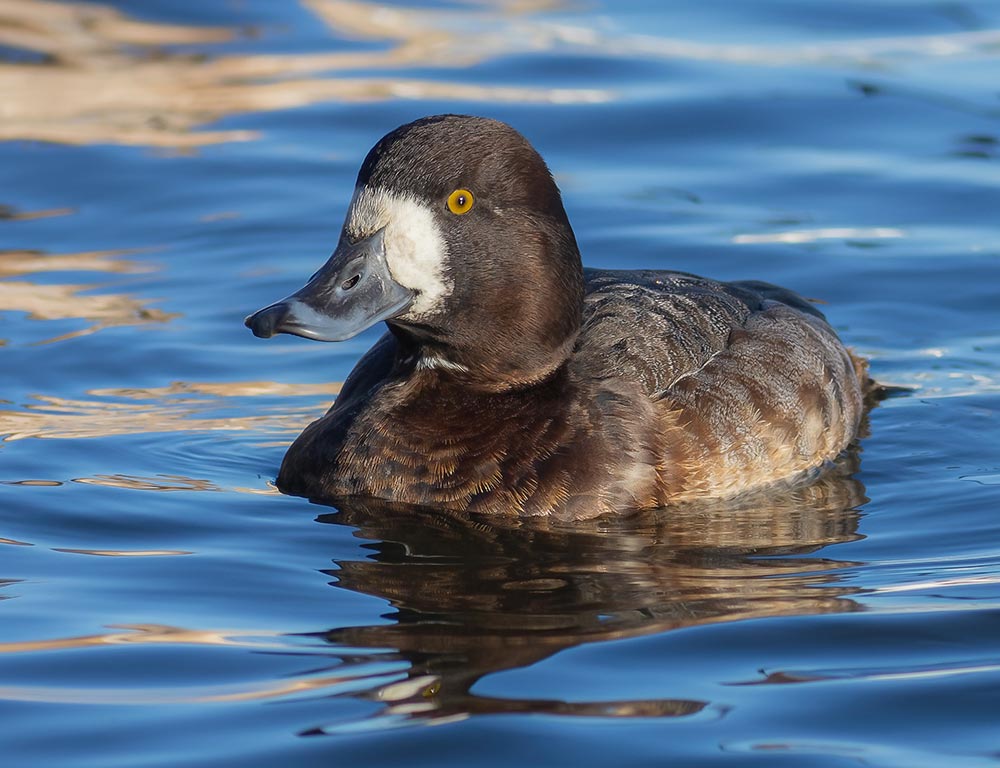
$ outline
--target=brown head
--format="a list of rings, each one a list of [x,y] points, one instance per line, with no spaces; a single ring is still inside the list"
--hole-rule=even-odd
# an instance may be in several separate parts
[[[384,319],[396,335],[404,355],[414,356],[417,367],[447,371],[489,388],[511,386],[545,377],[569,356],[581,322],[583,283],[580,256],[556,186],[545,163],[523,136],[502,122],[476,117],[448,115],[424,118],[396,129],[378,142],[363,162],[336,252],[301,291],[248,317],[246,323],[259,337],[285,332],[320,340],[343,340]]]

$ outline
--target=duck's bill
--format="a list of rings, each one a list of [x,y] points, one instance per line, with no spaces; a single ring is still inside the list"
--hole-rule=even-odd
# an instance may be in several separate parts
[[[379,322],[393,318],[405,312],[414,298],[413,291],[397,283],[392,277],[387,263],[383,241],[383,229],[355,244],[343,239],[331,258],[299,291],[248,316],[244,322],[257,337],[268,338],[278,333],[286,333],[320,341],[343,341],[354,336]]]

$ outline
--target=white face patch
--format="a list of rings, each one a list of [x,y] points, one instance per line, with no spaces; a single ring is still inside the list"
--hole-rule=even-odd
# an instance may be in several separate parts
[[[356,188],[344,227],[351,236],[367,236],[385,227],[383,239],[388,267],[394,280],[400,284],[417,292],[415,300],[403,319],[418,320],[437,309],[443,299],[451,293],[453,285],[445,276],[447,248],[435,220],[433,211],[415,198],[381,189],[362,186]]]

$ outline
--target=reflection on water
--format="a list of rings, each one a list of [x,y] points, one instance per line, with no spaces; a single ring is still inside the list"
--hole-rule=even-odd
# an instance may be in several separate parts
[[[610,98],[604,91],[524,87],[493,87],[436,79],[337,77],[338,73],[417,66],[457,70],[507,51],[518,38],[512,35],[468,36],[461,22],[503,21],[509,14],[537,11],[552,5],[545,0],[509,0],[475,13],[462,9],[442,13],[412,12],[348,0],[305,0],[304,4],[341,36],[378,43],[376,50],[316,54],[227,56],[218,58],[164,51],[160,46],[217,43],[234,38],[235,30],[160,24],[129,19],[107,6],[46,2],[7,2],[0,30],[0,44],[43,55],[42,62],[0,61],[0,90],[4,95],[0,140],[29,139],[74,144],[108,142],[149,146],[186,147],[256,138],[252,130],[191,131],[195,128],[235,113],[284,109],[325,101],[378,101],[392,98],[532,102],[592,102]]]
[[[208,56],[168,50],[164,46],[222,44],[238,36],[235,29],[171,25],[130,19],[106,5],[25,1],[4,3],[0,45],[36,55],[36,59],[0,61],[0,92],[4,93],[0,140],[27,139],[73,144],[112,143],[168,147],[187,147],[257,138],[252,130],[193,130],[232,114],[278,110],[328,101],[380,101],[390,99],[572,103],[609,101],[617,96],[609,90],[472,84],[440,73],[434,80],[395,75],[375,77],[355,73],[387,70],[438,69],[444,74],[505,56],[567,50],[586,55],[727,62],[758,66],[827,65],[885,69],[909,57],[948,57],[987,54],[1000,44],[1000,31],[974,30],[934,35],[835,41],[813,41],[806,45],[730,45],[623,33],[612,28],[580,27],[540,15],[563,4],[549,0],[509,0],[434,10],[390,7],[353,0],[301,0],[303,5],[340,37],[370,44],[370,48],[314,53]],[[937,94],[909,93],[917,98],[941,99]],[[867,85],[875,93],[883,87]]]
[[[96,295],[83,292],[93,290],[94,284],[70,283],[65,284],[5,279],[26,275],[70,271],[83,271],[113,274],[132,274],[153,271],[155,266],[121,257],[132,251],[102,251],[65,254],[49,254],[36,251],[8,250],[0,253],[0,281],[0,306],[3,310],[24,312],[32,320],[53,320],[84,319],[91,325],[45,341],[53,342],[90,334],[105,328],[167,322],[178,315],[149,306],[152,300],[135,298],[127,294],[107,293]]]
[[[210,480],[163,474],[153,477],[142,477],[117,474],[111,475],[101,474],[92,477],[78,478],[73,481],[84,484],[148,491],[207,491],[216,492],[224,490]]]
[[[61,216],[70,215],[76,212],[74,208],[61,208],[27,211],[22,211],[10,206],[4,205],[0,205],[0,220],[23,221],[41,219]]]
[[[193,478],[179,475],[159,474],[153,477],[130,475],[117,473],[115,474],[100,474],[89,477],[74,478],[72,482],[83,484],[142,491],[170,492],[183,491],[219,492],[228,491],[258,495],[279,495],[278,489],[269,482],[264,488],[240,487],[223,487],[210,480],[202,478]],[[55,485],[62,485],[56,481]]]
[[[825,239],[838,239],[848,241],[875,241],[883,239],[904,237],[905,233],[897,228],[879,227],[872,228],[858,227],[836,227],[829,228],[802,230],[790,230],[770,233],[738,234],[732,237],[731,241],[736,244],[752,244],[789,243],[794,244],[811,243]]]
[[[700,712],[709,702],[674,700],[578,702],[499,698],[475,694],[471,688],[486,675],[531,664],[576,645],[659,633],[689,626],[740,619],[854,611],[856,588],[839,585],[836,570],[858,564],[834,561],[825,556],[801,557],[831,544],[859,539],[857,506],[866,501],[863,486],[850,476],[857,459],[852,457],[812,485],[722,506],[689,506],[632,518],[554,528],[536,520],[515,529],[376,503],[351,503],[319,518],[320,522],[354,526],[373,552],[366,560],[335,561],[334,586],[386,599],[393,605],[392,623],[334,629],[322,635],[341,659],[340,671],[355,669],[361,690],[350,693],[385,705],[374,721],[320,726],[308,733],[386,726],[386,721],[448,721],[479,713],[544,712],[554,714],[632,717],[675,716]],[[404,667],[386,672],[383,665],[395,661]]]
[[[248,645],[244,639],[237,640],[228,633],[218,631],[196,630],[162,625],[144,624],[114,626],[121,631],[99,634],[44,640],[5,642],[0,643],[0,654],[25,653],[40,651],[78,649],[87,647],[126,644],[184,644],[207,645]]]
[[[123,250],[111,251],[97,251],[66,254],[52,254],[36,251],[14,250],[0,251],[0,277],[7,277],[65,271],[102,272],[112,274],[133,274],[153,271],[155,267],[147,263],[122,258],[120,257],[136,252]]]
[[[297,384],[261,381],[246,382],[176,382],[166,387],[148,388],[96,389],[87,392],[94,399],[80,400],[38,395],[34,401],[16,409],[0,409],[0,443],[29,438],[74,439],[145,433],[212,431],[216,430],[268,432],[284,436],[297,434],[340,389],[340,383],[318,384]],[[254,415],[220,416],[211,413],[229,407],[229,398],[271,396],[301,396],[308,399],[300,407],[290,408],[287,401],[268,407],[256,407]],[[148,482],[146,478],[128,479],[123,476],[101,477],[78,480],[98,484],[165,489],[163,482]],[[183,482],[183,490],[209,490],[210,481],[173,478]],[[325,396],[319,402],[313,396]],[[169,487],[177,489],[175,481]]]
[[[217,397],[290,396],[328,396],[338,394],[342,385],[336,382],[319,384],[289,383],[269,381],[245,381],[243,382],[175,382],[163,387],[94,389],[89,394],[100,397],[113,397],[142,400],[162,398],[190,394],[210,395]]]
[[[193,554],[193,552],[182,550],[103,550],[76,548],[53,548],[53,551],[71,554],[78,554],[105,557],[158,557],[184,555],[188,555]]]
[[[0,656],[100,649],[117,645],[218,646],[303,660],[290,674],[232,683],[204,676],[184,684],[151,676],[139,687],[116,687],[102,676],[86,687],[41,684],[0,686],[0,700],[122,705],[211,703],[324,696],[357,698],[380,703],[380,709],[365,719],[298,723],[299,734],[308,735],[460,720],[474,714],[529,713],[626,718],[679,717],[722,706],[715,702],[664,695],[655,699],[567,700],[492,696],[474,692],[474,685],[488,675],[530,665],[574,646],[662,633],[690,626],[752,618],[857,611],[856,588],[839,583],[838,570],[859,565],[818,554],[824,546],[859,539],[857,506],[866,501],[862,485],[851,477],[857,457],[853,455],[812,485],[722,505],[691,505],[632,517],[557,525],[534,519],[509,527],[373,502],[353,502],[319,517],[318,522],[353,528],[370,554],[362,559],[338,559],[326,573],[335,587],[385,599],[392,605],[391,622],[286,636],[271,630],[192,628],[135,623],[115,625],[101,633],[0,642]],[[55,548],[60,555],[126,559],[190,555],[186,550]]]

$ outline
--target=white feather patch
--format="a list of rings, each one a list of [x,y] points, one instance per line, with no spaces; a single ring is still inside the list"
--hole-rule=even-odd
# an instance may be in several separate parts
[[[415,366],[417,370],[431,370],[436,369],[443,370],[447,370],[455,372],[468,373],[469,369],[464,365],[450,361],[444,358],[435,356],[424,356],[419,359]]]
[[[367,236],[385,227],[383,241],[386,251],[387,264],[394,280],[417,293],[414,303],[404,317],[417,320],[431,313],[438,308],[442,300],[451,293],[453,286],[444,274],[447,248],[435,220],[433,211],[415,198],[381,189],[362,186],[356,189],[347,218],[346,229],[353,236]]]

